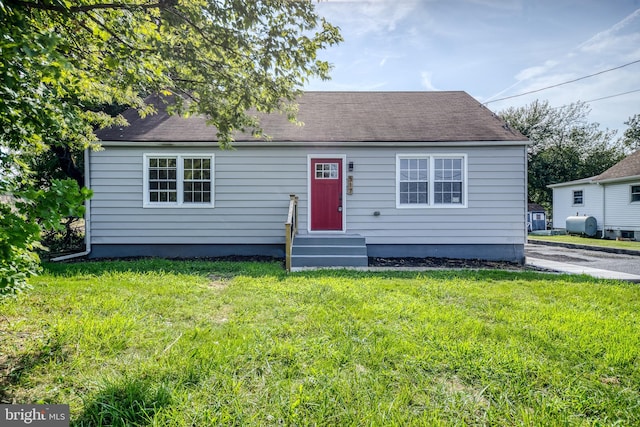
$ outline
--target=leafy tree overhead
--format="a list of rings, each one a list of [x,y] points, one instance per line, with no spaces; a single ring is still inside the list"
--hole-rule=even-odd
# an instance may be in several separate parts
[[[558,108],[551,107],[548,102],[538,100],[526,106],[506,109],[498,114],[510,127],[519,131],[530,139],[531,143],[528,149],[528,191],[530,200],[541,205],[550,211],[552,203],[552,190],[546,187],[552,184],[580,179],[598,175],[619,161],[624,157],[624,151],[620,144],[616,143],[613,139],[615,131],[601,130],[598,123],[588,122],[587,117],[590,111],[587,105],[579,102]]]
[[[258,120],[246,112],[251,108],[259,112],[284,111],[292,121],[295,117],[295,98],[309,78],[327,79],[331,66],[317,57],[317,51],[342,40],[338,29],[317,16],[312,1],[268,0],[123,0],[116,2],[96,0],[0,0],[0,202],[0,294],[13,292],[25,283],[25,278],[36,270],[38,261],[35,252],[43,226],[56,226],[62,216],[81,212],[81,203],[90,193],[80,190],[81,179],[40,181],[31,169],[32,160],[42,152],[56,157],[64,168],[73,171],[74,152],[97,147],[93,129],[126,124],[121,116],[104,113],[98,106],[115,105],[137,108],[142,115],[152,113],[154,108],[145,104],[144,99],[147,94],[164,94],[170,102],[169,111],[178,114],[203,114],[216,129],[222,146],[230,145],[235,129],[260,130]]]
[[[636,114],[623,123],[628,126],[624,133],[622,137],[622,142],[624,146],[632,151],[640,150],[640,114]]]

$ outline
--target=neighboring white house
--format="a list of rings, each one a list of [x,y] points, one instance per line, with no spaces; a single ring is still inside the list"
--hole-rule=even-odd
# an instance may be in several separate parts
[[[526,179],[527,138],[507,127],[505,123],[465,92],[307,92],[299,98],[299,119],[305,126],[292,125],[283,114],[261,115],[262,128],[269,139],[257,139],[249,133],[235,134],[234,150],[219,150],[215,128],[207,126],[203,117],[180,118],[163,112],[141,119],[134,110],[124,113],[131,126],[98,131],[104,151],[89,152],[86,167],[89,187],[94,191],[87,210],[88,249],[91,257],[142,256],[198,257],[232,255],[265,255],[284,256],[286,221],[291,194],[299,197],[299,235],[296,240],[311,236],[359,237],[364,246],[364,263],[368,257],[442,257],[524,261],[527,204]],[[317,242],[307,239],[306,244],[313,247]]]
[[[564,229],[566,225],[566,218],[570,216],[591,216],[596,219],[598,230],[608,238],[616,238],[620,237],[640,239],[640,150],[624,159],[600,175],[575,181],[549,185],[553,190],[553,228]]]

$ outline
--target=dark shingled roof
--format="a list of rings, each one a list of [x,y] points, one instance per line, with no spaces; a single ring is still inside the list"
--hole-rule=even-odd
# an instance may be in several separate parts
[[[465,92],[453,91],[449,92],[305,92],[298,100],[299,107],[298,120],[305,124],[301,126],[294,125],[282,114],[259,115],[264,133],[274,141],[287,142],[386,142],[491,141],[527,141],[526,137],[514,130],[509,129],[498,117]],[[128,110],[122,115],[131,123],[129,127],[105,129],[97,132],[97,137],[103,141],[160,142],[206,142],[217,141],[215,127],[207,126],[204,117],[191,117],[187,119],[169,115],[158,107],[159,113],[142,119],[135,110]],[[239,132],[234,135],[235,141],[257,141],[250,132],[244,133]]]
[[[600,181],[623,178],[629,177],[640,176],[640,150],[638,150],[613,166],[601,174],[593,178],[593,181]]]
[[[528,212],[546,212],[544,208],[540,205],[536,203],[529,202],[528,205]]]

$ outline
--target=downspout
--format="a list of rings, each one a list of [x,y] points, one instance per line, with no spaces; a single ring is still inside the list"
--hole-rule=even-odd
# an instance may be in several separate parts
[[[524,177],[524,191],[525,195],[524,200],[524,214],[525,224],[523,232],[524,232],[524,245],[526,246],[528,242],[528,230],[526,225],[528,212],[528,147],[526,143],[523,148],[524,152],[524,161],[525,165],[524,172],[525,170]],[[526,256],[523,256],[521,264],[526,264]],[[546,228],[546,213],[545,215],[545,230]]]
[[[605,196],[606,190],[606,186],[607,185],[598,183],[598,185],[602,185],[602,196],[603,194],[602,203],[602,220],[603,224],[602,225],[602,234],[601,239],[605,239],[606,219],[606,194]]]
[[[58,262],[89,255],[91,251],[91,198],[85,200],[85,212],[84,216],[85,222],[85,251],[53,258],[49,261]],[[85,177],[84,179],[86,188],[90,188],[90,158],[89,147],[84,152],[84,167]]]

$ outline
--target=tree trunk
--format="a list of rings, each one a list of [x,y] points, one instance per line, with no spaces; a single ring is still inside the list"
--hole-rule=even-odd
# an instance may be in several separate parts
[[[80,188],[84,188],[84,176],[83,172],[76,164],[74,160],[71,152],[67,146],[53,146],[51,147],[57,158],[60,166],[63,172],[70,178],[75,180],[78,184]]]

